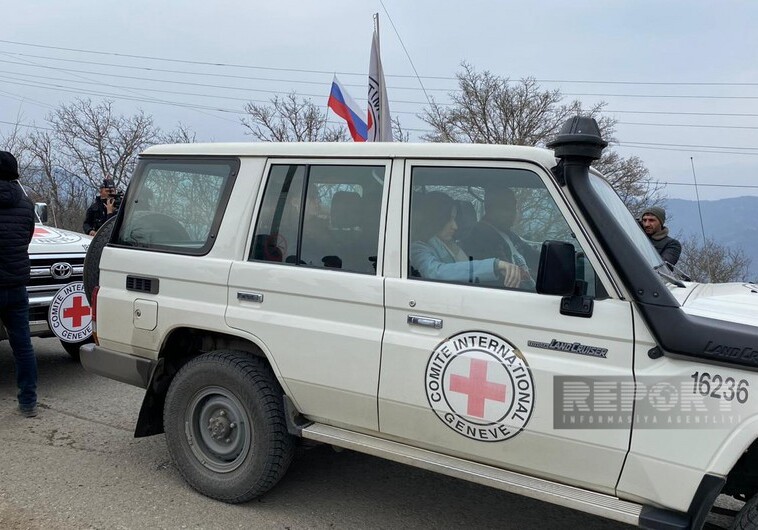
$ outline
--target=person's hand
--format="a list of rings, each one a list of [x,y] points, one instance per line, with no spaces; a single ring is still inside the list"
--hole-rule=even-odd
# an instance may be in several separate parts
[[[88,234],[88,235],[93,236],[97,233],[96,232],[95,230],[90,230]]]
[[[521,281],[522,275],[522,269],[515,265],[506,261],[497,259],[497,268],[502,276],[503,278],[503,283],[505,287],[518,287]]]
[[[107,214],[112,214],[115,210],[115,199],[112,197],[110,197],[106,199],[105,204]]]

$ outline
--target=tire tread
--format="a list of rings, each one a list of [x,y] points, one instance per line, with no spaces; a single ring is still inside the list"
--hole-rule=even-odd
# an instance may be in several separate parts
[[[256,400],[260,404],[264,420],[270,432],[268,447],[263,473],[245,490],[230,496],[202,489],[195,484],[195,480],[181,466],[177,466],[182,476],[191,486],[207,496],[232,504],[246,502],[270,490],[282,477],[290,465],[294,452],[294,439],[288,432],[285,420],[281,389],[269,367],[264,359],[232,350],[219,350],[198,356],[186,364],[176,376],[187,370],[193,370],[195,366],[202,364],[214,365],[219,368],[231,370],[240,376],[245,385],[254,391]],[[169,399],[167,395],[166,409],[169,405]],[[168,390],[171,395],[174,385]]]
[[[758,494],[749,500],[742,508],[737,515],[734,520],[731,528],[735,530],[754,530],[758,529]]]

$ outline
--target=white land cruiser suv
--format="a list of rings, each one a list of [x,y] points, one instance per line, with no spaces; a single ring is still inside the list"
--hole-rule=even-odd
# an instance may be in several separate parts
[[[51,304],[57,292],[63,287],[73,282],[82,282],[85,256],[92,238],[86,235],[45,225],[47,218],[47,205],[43,203],[35,203],[35,210],[38,220],[29,249],[31,263],[30,282],[27,288],[29,299],[29,322],[31,336],[42,337],[52,337],[54,334],[49,324],[49,313]],[[61,344],[71,357],[78,360],[80,345],[89,341],[85,339],[80,341],[61,340]],[[0,340],[7,340],[7,330],[0,324]]]
[[[165,433],[169,450],[181,474],[198,492],[226,502],[244,502],[267,491],[285,474],[298,438],[345,447],[640,526],[655,528],[699,528],[720,492],[747,501],[736,522],[747,527],[756,515],[758,474],[758,285],[698,285],[664,264],[610,185],[589,166],[605,146],[592,119],[574,118],[548,149],[488,145],[396,144],[195,144],[151,147],[142,156],[111,234],[100,246],[99,281],[93,291],[97,343],[82,347],[82,364],[91,372],[146,388],[135,436]]]

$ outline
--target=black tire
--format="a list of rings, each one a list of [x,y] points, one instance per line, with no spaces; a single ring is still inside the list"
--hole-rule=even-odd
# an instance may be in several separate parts
[[[90,243],[84,260],[83,275],[84,291],[89,303],[92,304],[92,292],[95,286],[99,285],[100,260],[104,248],[110,240],[116,218],[115,216],[106,221],[98,230]]]
[[[287,470],[294,452],[294,438],[287,432],[281,390],[271,371],[263,359],[233,351],[216,351],[195,358],[182,367],[171,383],[166,397],[164,409],[164,426],[169,453],[184,479],[197,491],[209,497],[228,503],[240,503],[248,501],[266,492],[277,483]]]
[[[737,515],[734,520],[731,528],[737,530],[754,530],[758,529],[758,495],[751,498],[742,508]]]
[[[80,353],[79,349],[82,345],[93,342],[92,338],[83,341],[75,343],[71,343],[60,341],[61,344],[65,350],[74,360],[79,361],[80,357]]]

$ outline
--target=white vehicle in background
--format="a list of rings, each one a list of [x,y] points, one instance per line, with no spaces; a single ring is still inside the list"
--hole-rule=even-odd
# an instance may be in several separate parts
[[[62,306],[68,303],[79,308],[70,310],[65,314],[73,316],[72,324],[75,320],[84,331],[73,334],[62,329],[63,339],[50,324],[50,308],[60,290],[64,287],[75,282],[82,282],[85,255],[92,238],[86,235],[45,225],[47,218],[47,206],[43,203],[35,203],[35,210],[38,219],[29,249],[31,264],[30,282],[27,287],[29,295],[29,321],[31,337],[49,337],[58,336],[64,349],[75,359],[79,359],[79,347],[90,340],[91,332],[86,331],[90,319],[89,306],[85,297],[62,300],[63,304],[56,303],[56,307],[66,310]],[[0,341],[8,338],[4,327],[0,326]],[[58,325],[59,319],[54,316],[53,321]],[[71,291],[78,290],[78,286],[72,286]]]

